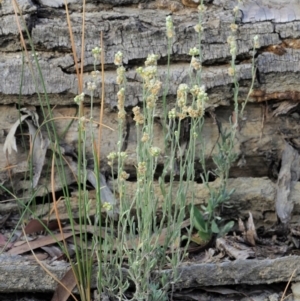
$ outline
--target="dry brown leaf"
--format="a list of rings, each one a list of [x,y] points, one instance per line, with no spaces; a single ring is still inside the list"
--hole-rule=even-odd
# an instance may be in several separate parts
[[[62,249],[54,245],[50,246],[45,246],[40,248],[43,250],[47,253],[53,258],[62,258],[64,254],[65,253],[61,250]]]
[[[63,235],[60,233],[49,236],[39,238],[34,241],[26,243],[16,247],[14,247],[7,252],[8,253],[12,255],[17,255],[30,251],[31,249],[34,250],[38,248],[46,246],[68,238],[72,236],[74,234],[70,232],[71,233],[64,233]]]
[[[243,233],[243,232],[247,231],[246,230],[243,222],[240,217],[238,220],[239,231]]]
[[[41,221],[37,219],[31,219],[25,227],[24,231],[26,234],[30,234],[40,232],[46,230],[46,228],[49,230],[53,230],[51,231],[58,229],[58,225],[57,221],[52,221],[48,223],[47,221],[43,220]]]
[[[255,246],[258,238],[255,227],[252,214],[249,211],[249,217],[247,223],[247,227],[246,236],[245,238],[248,243],[253,246]]]
[[[5,250],[4,248],[0,248],[0,255],[1,253],[1,252],[6,250],[7,247],[7,249],[11,248],[12,244],[12,243],[9,242],[8,244],[7,239],[3,234],[0,233],[0,247],[4,247],[6,246]]]
[[[244,241],[252,246],[255,246],[258,239],[258,238],[255,227],[252,214],[249,211],[249,217],[246,223],[246,227],[240,218],[238,222],[239,224],[239,229],[242,233],[242,234]]]
[[[76,278],[72,269],[73,268],[69,269],[61,280],[61,284],[60,282],[57,287],[51,300],[52,301],[66,301],[70,296],[72,291],[75,287],[77,283],[76,282]]]
[[[47,260],[45,259],[49,258],[49,256],[46,252],[40,253],[37,252],[33,255],[32,253],[23,257],[27,258],[25,259],[31,261],[36,262],[36,258],[37,259],[40,261]]]

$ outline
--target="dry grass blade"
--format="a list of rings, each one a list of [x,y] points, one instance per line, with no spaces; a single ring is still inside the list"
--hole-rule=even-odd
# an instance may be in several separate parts
[[[293,277],[297,270],[298,269],[295,269],[292,274],[286,286],[282,296],[280,300],[281,301],[285,300],[285,295],[288,288]]]
[[[73,34],[72,30],[70,17],[69,13],[67,0],[63,0],[65,1],[65,5],[67,20],[69,32],[71,43],[72,50],[75,67],[77,77],[78,81],[79,91],[79,95],[82,91],[82,86],[81,78],[79,73],[78,62],[76,51]]]
[[[104,65],[104,52],[103,37],[103,33],[101,30],[101,71],[102,87],[101,102],[101,106],[99,120],[99,125],[100,123],[98,134],[98,139],[99,143],[101,140],[102,128],[102,124],[104,108],[104,98],[105,92],[104,94],[105,89],[105,85],[104,84],[105,80]],[[100,144],[99,144],[97,150],[98,162],[98,166],[100,169],[100,154],[101,156]]]

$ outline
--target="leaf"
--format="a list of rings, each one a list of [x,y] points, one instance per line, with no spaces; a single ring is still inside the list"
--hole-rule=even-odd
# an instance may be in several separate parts
[[[192,235],[190,239],[193,242],[199,245],[202,245],[210,240],[210,236],[205,233],[200,234],[199,232],[197,233]]]
[[[31,220],[30,220],[26,226],[25,225],[24,232],[27,234],[29,234],[43,231],[45,228],[43,224],[37,219],[33,219]]]
[[[36,187],[39,180],[44,163],[46,152],[50,142],[49,138],[44,139],[41,132],[36,130],[39,128],[38,117],[37,113],[26,108],[24,108],[19,111],[26,115],[21,115],[20,117],[14,124],[10,130],[5,140],[3,148],[4,153],[8,152],[10,155],[14,149],[17,153],[17,148],[15,134],[18,127],[24,120],[27,124],[33,145],[32,150],[32,161],[34,169],[33,181],[32,186],[34,188]],[[26,120],[29,116],[32,121]]]
[[[210,231],[198,231],[198,235],[201,237],[202,241],[202,242],[206,242],[210,241],[210,240],[212,237],[212,232]]]
[[[6,253],[13,255],[17,255],[36,249],[40,247],[46,246],[50,244],[56,243],[59,241],[61,241],[70,237],[73,236],[73,233],[65,233],[63,234],[59,233],[54,235],[38,238],[37,240],[19,245],[21,246],[14,247]]]
[[[216,222],[214,221],[216,220],[213,220],[211,226],[211,228],[212,232],[218,234],[220,231],[218,226]]]
[[[225,235],[226,234],[231,230],[234,225],[234,221],[231,221],[229,222],[222,227],[220,231],[218,236],[220,237]]]
[[[12,150],[16,150],[14,151],[17,152],[17,148],[16,143],[15,133],[18,127],[26,118],[30,116],[31,115],[22,115],[13,125],[9,131],[9,132],[5,140],[5,142],[3,148],[3,152],[6,153],[6,150],[10,155],[12,152]]]
[[[206,223],[201,212],[200,211],[195,205],[190,205],[191,212],[194,223],[194,227],[199,231],[205,231],[206,229]]]
[[[53,221],[49,223],[47,221],[35,219],[31,219],[25,227],[24,231],[27,235],[28,234],[39,232],[46,230],[46,228],[50,230],[55,230],[58,228],[58,224],[57,221]]]
[[[103,173],[99,173],[100,187],[101,187],[100,192],[101,200],[102,204],[105,202],[110,204],[112,207],[112,209],[107,211],[107,214],[111,217],[115,219],[117,219],[118,208],[116,208],[117,206],[117,201],[114,195],[108,186],[105,177],[101,174]],[[96,188],[98,184],[97,185],[97,180],[96,176],[94,172],[90,170],[87,170],[87,178],[90,183]]]
[[[27,120],[24,121],[27,123],[29,129],[29,133],[31,137],[31,140],[33,144],[32,155],[32,163],[34,168],[34,172],[32,184],[33,188],[37,186],[44,164],[46,154],[48,146],[50,145],[50,140],[47,138],[43,138],[41,132],[37,130],[37,128],[33,125],[31,121]],[[34,119],[36,120],[33,120],[34,123],[38,123],[38,119]],[[32,117],[33,118],[34,114]]]
[[[70,268],[63,277],[57,287],[51,300],[52,301],[65,301],[68,299],[76,285],[76,277],[72,268]]]

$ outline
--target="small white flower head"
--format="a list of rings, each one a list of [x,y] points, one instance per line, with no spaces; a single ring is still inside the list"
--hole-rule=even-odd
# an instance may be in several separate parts
[[[228,75],[232,77],[235,75],[235,69],[233,67],[229,67],[228,70]]]
[[[40,56],[38,52],[33,53],[31,54],[32,58],[33,61],[36,57],[36,60],[40,60]]]
[[[177,93],[180,94],[179,96],[181,96],[181,94],[179,93],[184,93],[188,92],[189,88],[187,84],[180,84],[178,88]]]
[[[101,53],[102,49],[98,47],[96,47],[92,49],[92,53],[95,60],[96,59],[100,58]]]
[[[236,32],[238,28],[238,25],[234,23],[231,23],[233,24],[229,24],[231,25],[229,26],[232,32]]]
[[[149,54],[147,57],[147,58],[145,62],[145,66],[155,66],[157,65],[157,61],[159,57],[158,55],[154,54]]]
[[[130,174],[126,173],[128,172],[122,171],[120,174],[121,181],[122,180],[127,180],[129,178]]]
[[[192,55],[191,63],[191,67],[192,65],[193,69],[197,71],[201,69],[202,66],[200,60],[196,58],[193,56]]]
[[[233,11],[235,14],[239,12],[239,7],[237,6],[236,5],[233,9]]]
[[[126,118],[126,111],[124,109],[120,109],[122,110],[119,110],[118,114],[118,118],[122,124],[123,120],[124,122]]]
[[[255,35],[253,39],[254,45],[253,44],[254,49],[256,49],[260,48],[259,37],[258,35]]]
[[[115,65],[120,66],[122,65],[123,57],[123,55],[121,51],[119,51],[115,54],[114,63]]]
[[[125,152],[119,152],[118,154],[121,159],[126,159],[127,157],[127,153]]]
[[[190,90],[190,93],[195,97],[197,97],[200,92],[200,88],[201,89],[198,85],[194,85]]]
[[[146,86],[146,88],[149,88],[151,84],[150,81],[156,77],[157,75],[157,66],[156,66],[151,65],[144,68],[140,67],[136,69],[137,74],[138,74],[144,79]]]
[[[227,41],[228,44],[231,45],[236,43],[236,38],[233,36],[228,36]]]
[[[227,39],[227,41],[230,47],[230,54],[234,57],[236,56],[237,48],[236,38],[233,36],[229,36]]]
[[[178,107],[182,107],[186,104],[187,94],[189,90],[189,88],[187,84],[180,84],[177,90],[177,103]]]
[[[136,123],[137,124],[143,124],[144,122],[144,117],[142,113],[140,112],[140,108],[141,107],[137,106],[132,109],[132,110],[134,114],[134,118],[133,119]]]
[[[204,113],[204,111],[202,107],[201,107],[197,109],[192,108],[194,107],[189,106],[187,110],[187,112],[191,118],[195,118],[202,117]]]
[[[197,88],[200,88],[198,89],[196,97],[197,101],[197,108],[200,109],[200,108],[203,109],[203,106],[206,101],[208,101],[208,96],[205,90],[205,88],[206,87],[202,86]]]
[[[200,53],[198,48],[196,47],[192,48],[189,50],[189,55],[192,56],[196,56],[200,54],[198,53]]]
[[[204,31],[204,29],[202,25],[198,23],[198,24],[195,25],[194,28],[197,33],[200,33]]]
[[[99,76],[100,75],[100,71],[98,70],[94,70],[96,71],[92,71],[91,74],[93,78],[95,78]]]
[[[152,109],[155,107],[158,97],[156,95],[150,94],[146,99],[147,108]]]
[[[143,72],[143,76],[146,81],[149,80],[153,79],[157,74],[157,66],[146,66],[148,67],[144,68]]]
[[[139,67],[136,69],[136,73],[140,75],[144,74],[143,73],[143,67]]]
[[[87,89],[90,91],[94,91],[96,89],[96,85],[95,82],[88,82],[87,85]]]
[[[102,206],[102,208],[106,211],[111,211],[113,207],[112,206],[110,203],[106,202],[104,202]]]
[[[167,16],[166,19],[166,32],[167,38],[171,39],[174,35],[174,28],[172,18],[171,16]]]
[[[118,109],[124,108],[125,92],[125,88],[123,87],[118,91],[117,95],[118,101]]]
[[[84,116],[83,116],[79,118],[78,123],[79,127],[83,130],[85,130],[85,124],[87,121],[86,117]]]
[[[125,90],[126,89],[122,88],[118,91],[117,96],[118,100],[118,104],[117,106],[119,111],[118,114],[118,118],[122,120],[125,120],[126,116],[126,113],[124,108],[125,98]]]
[[[152,157],[158,157],[160,155],[161,151],[162,150],[158,147],[150,147],[149,152]]]
[[[117,75],[122,76],[124,76],[126,72],[126,70],[124,66],[119,66],[117,69]]]
[[[110,152],[108,156],[107,157],[108,160],[113,160],[117,158],[117,153],[115,152]]]
[[[78,95],[74,98],[74,102],[79,105],[82,101],[83,102],[85,94],[83,93],[82,93]]]
[[[126,72],[126,70],[124,66],[119,66],[117,69],[117,77],[116,81],[118,85],[120,85],[124,83],[126,78],[125,74]]]
[[[177,114],[176,113],[176,109],[175,108],[171,109],[168,113],[169,120],[170,119],[175,119]]]
[[[206,12],[207,8],[205,5],[202,4],[198,6],[198,10],[201,14],[202,13]]]
[[[159,91],[160,91],[162,86],[162,82],[158,80],[154,79],[150,80],[148,85],[147,87],[149,91],[150,91],[152,95],[158,95]]]
[[[146,162],[139,162],[138,164],[137,171],[140,176],[144,176],[146,173],[147,169],[146,165]]]
[[[177,116],[179,119],[180,120],[182,120],[186,118],[187,116],[188,118],[188,110],[187,112],[188,107],[184,106],[183,110],[181,111],[183,112],[179,112],[178,111]],[[176,135],[175,136],[176,138]]]
[[[142,137],[141,140],[144,144],[146,142],[149,141],[150,137],[148,133],[144,132]]]

